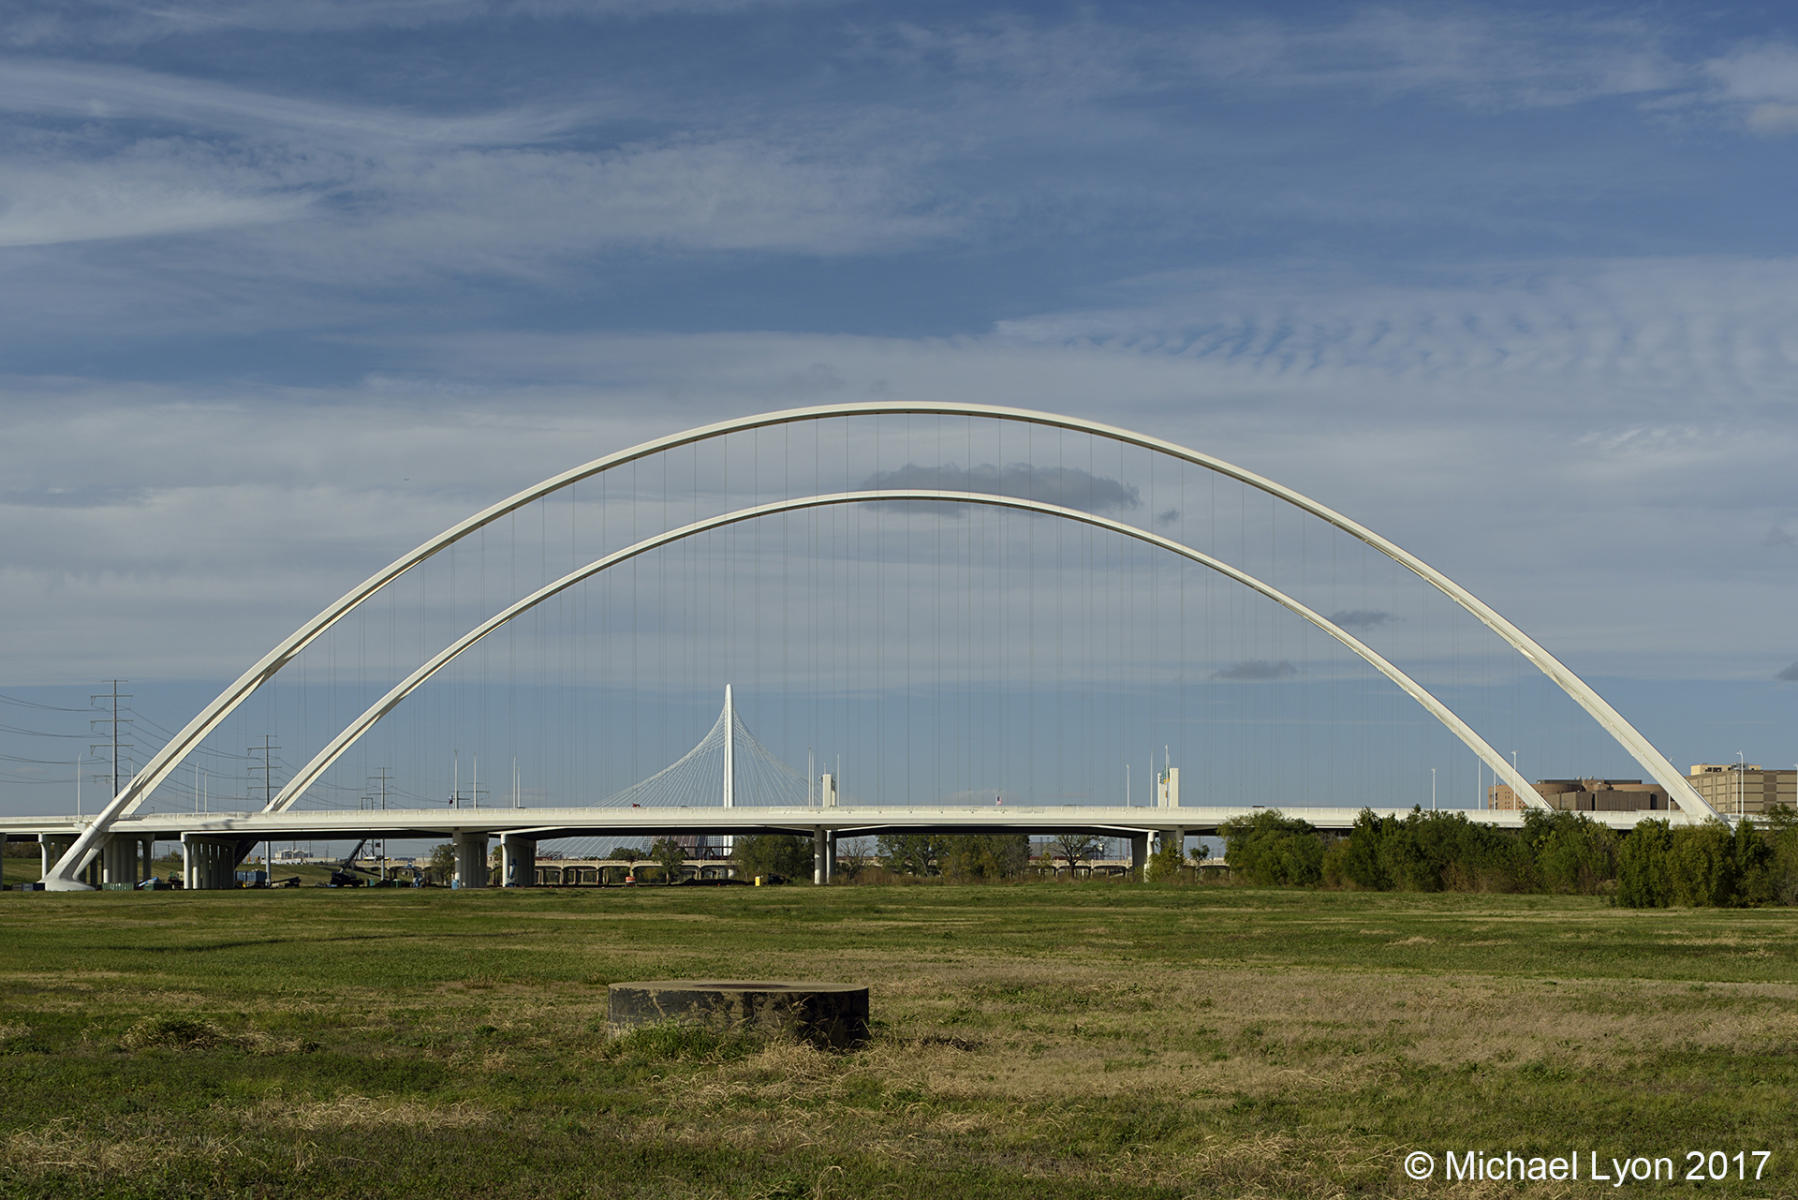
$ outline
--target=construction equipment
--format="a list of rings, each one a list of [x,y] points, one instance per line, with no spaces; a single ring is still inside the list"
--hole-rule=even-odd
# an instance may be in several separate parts
[[[380,872],[374,869],[356,865],[356,861],[367,843],[367,839],[360,840],[349,854],[333,868],[328,886],[335,887],[357,887],[366,886],[367,882],[362,876],[379,876]]]

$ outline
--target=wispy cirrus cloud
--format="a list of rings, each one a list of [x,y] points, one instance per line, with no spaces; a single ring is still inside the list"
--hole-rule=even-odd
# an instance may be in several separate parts
[[[338,148],[401,144],[428,146],[513,144],[551,139],[604,114],[597,104],[555,110],[520,108],[473,115],[427,116],[379,106],[350,104],[117,65],[16,57],[0,60],[0,110],[40,117],[153,125],[198,126],[279,141],[299,136],[327,139]]]
[[[64,164],[53,168],[41,166],[10,170],[0,185],[6,206],[0,213],[0,247],[52,245],[80,241],[163,236],[287,221],[302,215],[312,201],[309,195],[282,186],[275,180],[223,163],[198,164],[189,156],[177,154],[161,159],[134,156],[130,162]]]
[[[964,217],[911,181],[902,155],[783,135],[647,133],[625,143],[594,138],[605,104],[505,109],[471,116],[423,116],[381,106],[340,104],[108,65],[14,60],[0,65],[0,106],[57,131],[0,142],[0,246],[44,246],[85,241],[215,234],[223,239],[200,250],[187,244],[172,255],[190,286],[206,279],[225,297],[242,263],[254,259],[261,274],[346,287],[446,272],[517,275],[569,268],[571,256],[635,247],[838,255],[929,242],[961,227]],[[254,226],[279,227],[231,239]]]
[[[660,14],[727,13],[833,3],[837,0],[299,0],[275,5],[233,0],[190,0],[178,6],[148,7],[125,0],[76,0],[72,3],[20,0],[0,22],[0,43],[17,46],[118,45],[247,31],[274,33],[331,33],[367,29],[410,29],[493,20],[606,20],[639,19]]]
[[[1438,93],[1474,107],[1560,106],[1605,96],[1633,96],[1667,91],[1690,83],[1694,70],[1664,49],[1662,32],[1645,21],[1564,13],[1552,19],[1470,8],[1449,12],[1370,4],[1333,19],[1214,19],[1148,27],[1092,18],[1066,22],[1006,15],[935,27],[906,24],[865,32],[867,52],[912,65],[970,76],[990,76],[1054,92],[1116,97],[1194,88],[1231,89],[1253,93],[1338,91],[1358,93],[1373,100],[1414,92]]]

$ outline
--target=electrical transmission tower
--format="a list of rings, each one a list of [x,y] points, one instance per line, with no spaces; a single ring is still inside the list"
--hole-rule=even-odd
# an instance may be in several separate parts
[[[132,697],[119,691],[119,685],[126,681],[115,679],[110,682],[110,691],[106,693],[90,694],[90,705],[107,699],[110,703],[109,716],[89,720],[91,727],[107,727],[109,731],[108,742],[90,746],[90,754],[110,745],[111,770],[110,774],[111,790],[108,796],[117,796],[122,789],[121,750],[129,750],[133,748],[130,743],[122,741],[120,726],[133,724],[131,718],[120,716],[120,701],[129,701]]]
[[[264,774],[264,808],[268,807],[272,802],[275,790],[273,787],[274,773],[272,752],[279,747],[273,747],[271,734],[265,733],[262,745],[249,747],[246,752],[253,756],[260,753],[261,763],[252,762],[248,769],[251,774],[260,773]]]

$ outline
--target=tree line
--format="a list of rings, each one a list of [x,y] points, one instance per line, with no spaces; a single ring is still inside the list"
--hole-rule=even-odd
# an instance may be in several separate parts
[[[1720,821],[1674,828],[1664,819],[1646,819],[1622,833],[1579,813],[1528,811],[1520,830],[1473,823],[1463,813],[1414,811],[1403,817],[1381,817],[1364,808],[1346,835],[1327,835],[1304,821],[1268,809],[1220,826],[1233,878],[1262,885],[1429,892],[1444,891],[1530,892],[1604,895],[1626,907],[1727,906],[1798,903],[1798,812],[1776,807],[1762,826],[1746,819],[1733,828]]]
[[[1009,882],[1030,877],[1033,872],[1032,845],[1025,834],[953,834],[919,833],[889,835],[878,838],[871,852],[859,842],[839,847],[835,877],[841,880],[939,879],[949,882]],[[733,854],[740,874],[809,879],[812,868],[810,841],[795,835],[764,834],[737,838]],[[1054,839],[1045,849],[1049,859],[1072,866],[1099,856],[1103,841],[1085,834],[1069,834]]]

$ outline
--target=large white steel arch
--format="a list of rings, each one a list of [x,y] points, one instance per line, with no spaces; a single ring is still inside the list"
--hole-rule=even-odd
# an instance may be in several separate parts
[[[263,811],[280,811],[289,808],[344,753],[379,720],[456,657],[524,613],[586,579],[650,551],[714,529],[775,514],[849,503],[928,502],[1006,508],[1054,517],[1106,530],[1171,552],[1241,583],[1329,634],[1401,688],[1478,755],[1532,807],[1548,810],[1546,802],[1503,756],[1422,685],[1335,622],[1255,576],[1178,541],[1095,514],[1020,497],[925,489],[879,489],[790,498],[713,516],[650,537],[588,563],[511,604],[441,650],[363,712],[301,769]]]
[[[1553,681],[1627,751],[1685,812],[1706,818],[1718,815],[1654,746],[1578,676],[1507,619],[1439,571],[1372,530],[1290,488],[1228,462],[1156,437],[1085,419],[1012,407],[929,401],[897,402],[882,401],[797,408],[731,419],[651,440],[565,471],[517,493],[464,520],[391,562],[296,630],[224,690],[158,751],[94,819],[43,879],[49,890],[75,890],[85,887],[78,880],[111,825],[154,791],[201,741],[251,695],[322,634],[412,567],[517,509],[582,480],[658,453],[740,432],[811,420],[882,415],[936,415],[994,419],[1068,430],[1143,448],[1232,478],[1318,517],[1412,571],[1482,622]]]

